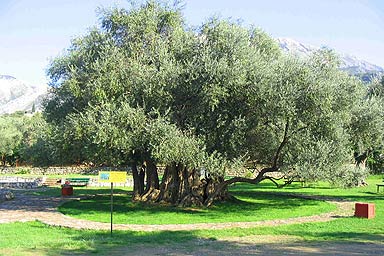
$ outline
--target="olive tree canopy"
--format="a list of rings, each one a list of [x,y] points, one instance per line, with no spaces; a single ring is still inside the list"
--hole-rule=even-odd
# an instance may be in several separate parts
[[[45,109],[45,118],[54,126],[62,141],[60,150],[72,161],[80,161],[109,165],[128,165],[132,167],[135,184],[134,200],[161,202],[185,205],[210,205],[214,200],[227,198],[226,186],[235,182],[245,182],[258,183],[266,178],[275,181],[275,176],[269,174],[278,172],[311,180],[326,179],[333,181],[341,178],[348,171],[345,166],[352,162],[354,145],[365,147],[366,139],[358,142],[352,138],[356,132],[363,134],[370,131],[356,124],[361,121],[363,110],[370,103],[366,101],[366,91],[361,82],[338,70],[337,56],[331,51],[323,49],[315,53],[311,58],[304,60],[282,54],[276,42],[260,29],[245,28],[238,24],[213,18],[197,29],[188,28],[179,10],[153,1],[149,1],[141,6],[128,9],[115,9],[104,12],[101,16],[101,26],[93,29],[85,36],[75,39],[65,53],[52,61],[48,71],[53,88]],[[248,178],[240,176],[225,180],[226,172],[244,168],[251,163],[259,168],[254,177]],[[162,181],[158,175],[158,165],[165,165]]]

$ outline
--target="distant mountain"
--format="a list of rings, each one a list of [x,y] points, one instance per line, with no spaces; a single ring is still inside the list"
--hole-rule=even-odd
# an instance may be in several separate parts
[[[349,73],[360,77],[364,80],[368,79],[376,74],[384,73],[384,69],[382,67],[375,65],[363,60],[359,59],[354,56],[346,54],[340,54],[340,56],[342,63],[340,67],[341,70],[344,70]],[[284,52],[290,53],[302,57],[307,57],[315,51],[319,49],[319,47],[315,47],[310,45],[306,45],[289,38],[278,38],[277,41]]]
[[[14,77],[7,75],[0,75],[0,114],[11,113],[18,111],[31,111],[34,105],[38,112],[41,108],[42,99],[47,95],[48,89],[48,85],[42,85],[36,86],[30,85],[19,80]],[[340,69],[359,77],[364,81],[368,81],[378,74],[384,75],[384,69],[378,66],[357,58],[351,55],[342,54],[340,55],[342,63]],[[283,51],[302,57],[307,57],[320,48],[304,44],[288,38],[279,38],[276,39]]]
[[[34,104],[36,110],[40,110],[43,97],[47,94],[48,89],[48,85],[41,85],[37,86],[29,85],[19,80],[14,77],[7,75],[0,75],[0,114],[11,113],[18,111],[31,111]]]

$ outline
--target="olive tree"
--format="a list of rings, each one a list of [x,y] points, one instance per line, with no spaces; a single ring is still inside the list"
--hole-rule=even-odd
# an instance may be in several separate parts
[[[106,10],[101,17],[101,27],[92,29],[86,36],[75,39],[65,53],[53,60],[48,70],[53,88],[44,112],[46,119],[54,128],[61,145],[58,150],[67,154],[68,159],[109,165],[128,165],[132,167],[134,182],[134,200],[161,202],[185,205],[211,205],[215,200],[228,198],[227,186],[236,182],[248,182],[256,184],[266,179],[276,182],[272,173],[280,172],[286,175],[303,177],[307,179],[333,179],[336,170],[345,170],[344,166],[352,161],[352,124],[360,119],[359,110],[365,95],[362,83],[338,70],[337,58],[330,50],[322,49],[306,61],[282,54],[276,42],[260,29],[248,28],[226,21],[211,19],[197,29],[191,29],[186,26],[180,11],[153,1],[149,1],[138,8]],[[260,167],[254,178],[236,177],[224,180],[227,171],[242,168],[251,161]],[[165,165],[162,181],[158,179],[158,165]]]
[[[376,77],[367,88],[367,92],[366,99],[361,102],[361,106],[355,110],[355,117],[352,123],[351,128],[353,135],[352,139],[355,152],[356,165],[365,168],[366,164],[368,163],[369,168],[376,173],[383,171],[384,163],[384,159],[383,155],[384,151],[384,86],[384,76],[382,77]]]

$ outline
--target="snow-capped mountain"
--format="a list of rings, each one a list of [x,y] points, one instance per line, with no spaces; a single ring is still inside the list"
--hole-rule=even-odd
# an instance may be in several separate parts
[[[18,111],[31,111],[34,104],[37,111],[40,109],[41,105],[42,98],[47,94],[48,89],[48,85],[43,85],[37,86],[29,85],[19,80],[14,77],[7,75],[0,75],[0,114],[11,113]]]
[[[354,56],[346,54],[339,54],[342,62],[340,69],[344,70],[354,75],[369,74],[381,73],[384,72],[383,68],[363,60],[358,59]],[[278,38],[276,39],[283,51],[289,53],[302,57],[307,57],[320,48],[321,47],[315,47],[310,45],[306,45],[289,38]]]
[[[288,38],[278,38],[276,39],[280,46],[283,51],[292,54],[302,57],[307,57],[319,48],[310,45],[306,45],[292,39]]]

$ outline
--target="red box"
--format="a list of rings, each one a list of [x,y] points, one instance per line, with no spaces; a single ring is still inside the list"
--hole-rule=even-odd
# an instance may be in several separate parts
[[[370,219],[375,217],[375,205],[371,203],[356,203],[355,206],[355,216],[357,217],[366,218]]]
[[[62,187],[61,192],[62,196],[69,196],[73,195],[73,187]]]

